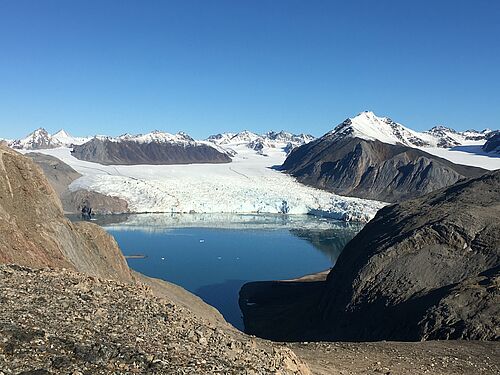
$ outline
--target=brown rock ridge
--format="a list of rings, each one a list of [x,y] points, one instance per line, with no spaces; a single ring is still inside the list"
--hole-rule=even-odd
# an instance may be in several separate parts
[[[13,263],[34,267],[62,267],[80,271],[91,275],[115,279],[127,282],[132,281],[132,276],[124,258],[114,239],[102,229],[89,223],[72,223],[64,217],[61,204],[54,190],[45,177],[41,169],[31,160],[6,147],[0,147],[0,234],[0,263]]]

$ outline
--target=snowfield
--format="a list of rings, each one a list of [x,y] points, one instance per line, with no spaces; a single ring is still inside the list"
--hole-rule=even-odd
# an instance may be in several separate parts
[[[131,212],[142,213],[174,212],[179,213],[267,213],[310,214],[344,220],[367,222],[386,203],[340,196],[300,184],[293,178],[274,169],[273,166],[281,165],[286,156],[282,149],[267,149],[265,157],[243,145],[231,145],[237,152],[232,163],[218,164],[107,166],[79,160],[71,155],[69,148],[46,149],[37,151],[59,158],[83,175],[69,186],[71,190],[85,189],[122,198],[128,201]]]
[[[422,150],[431,154],[448,160],[454,163],[478,167],[490,170],[500,169],[500,158],[497,154],[484,152],[481,147],[483,145],[468,144],[470,145],[459,146],[451,148],[439,148],[435,147],[431,148],[421,148]]]

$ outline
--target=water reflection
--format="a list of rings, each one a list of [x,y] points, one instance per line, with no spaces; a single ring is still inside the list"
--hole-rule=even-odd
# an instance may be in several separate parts
[[[321,230],[307,228],[309,229],[300,228],[294,229],[290,229],[290,233],[298,237],[308,241],[318,250],[326,255],[330,260],[333,267],[337,259],[347,243],[362,229],[362,224],[355,225],[351,224],[347,226],[338,225],[338,228]]]

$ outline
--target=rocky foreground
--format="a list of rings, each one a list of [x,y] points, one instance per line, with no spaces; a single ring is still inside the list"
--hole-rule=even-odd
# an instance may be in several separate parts
[[[271,345],[262,345],[249,337],[242,341],[240,334],[221,329],[211,322],[196,316],[189,310],[167,300],[155,297],[149,287],[127,284],[86,276],[66,270],[34,269],[12,265],[0,265],[0,298],[2,306],[0,310],[0,370],[7,374],[29,371],[33,374],[66,373],[102,374],[113,373],[189,374],[310,374],[307,368],[289,349]]]
[[[201,318],[190,310],[166,298],[157,298],[150,287],[123,283],[82,275],[69,270],[35,269],[13,265],[0,265],[0,374],[129,374],[133,373],[150,374],[315,374],[320,375],[375,374],[486,374],[498,374],[500,370],[500,345],[491,342],[446,341],[409,343],[389,342],[367,343],[311,343],[285,344],[273,343],[242,334],[220,322]]]

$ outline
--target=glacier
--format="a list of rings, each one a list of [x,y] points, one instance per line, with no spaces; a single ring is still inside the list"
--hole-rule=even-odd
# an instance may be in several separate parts
[[[237,151],[231,163],[224,164],[154,165],[108,166],[79,160],[72,156],[70,148],[45,149],[37,151],[59,158],[83,175],[70,185],[70,190],[90,190],[124,199],[128,202],[131,212],[138,213],[227,213],[310,214],[342,220],[368,222],[385,203],[342,196],[303,185],[290,176],[275,169],[284,161],[286,154],[282,148],[269,148],[263,156],[245,145],[235,144],[230,146]]]

